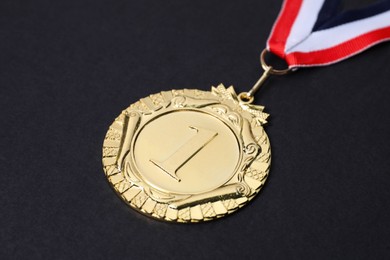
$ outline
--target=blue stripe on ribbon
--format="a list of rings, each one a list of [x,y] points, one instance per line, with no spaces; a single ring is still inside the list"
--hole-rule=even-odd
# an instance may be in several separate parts
[[[390,0],[383,0],[368,6],[368,7],[351,10],[346,11],[342,12],[341,5],[342,1],[338,0],[328,0],[324,2],[318,17],[317,21],[313,28],[312,32],[328,29],[336,26],[359,20],[367,18],[390,10]]]
[[[317,20],[312,30],[312,32],[322,30],[319,28],[321,28],[334,17],[342,12],[342,0],[328,0],[324,2],[322,7],[318,15]]]

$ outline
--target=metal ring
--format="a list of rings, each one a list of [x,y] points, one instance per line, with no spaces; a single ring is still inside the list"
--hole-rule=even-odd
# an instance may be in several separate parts
[[[239,102],[245,104],[249,104],[253,102],[254,101],[254,97],[250,95],[248,95],[248,92],[243,92],[239,94],[238,97]]]
[[[292,69],[290,68],[285,69],[281,70],[275,69],[271,66],[267,64],[265,60],[265,55],[269,52],[267,51],[269,50],[265,49],[261,52],[260,59],[262,67],[265,71],[269,70],[269,73],[273,75],[284,75],[292,71]]]

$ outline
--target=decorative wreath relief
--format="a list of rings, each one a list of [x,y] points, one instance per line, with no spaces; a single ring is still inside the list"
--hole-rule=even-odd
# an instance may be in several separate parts
[[[233,87],[225,88],[222,84],[212,88],[211,92],[198,90],[175,90],[158,93],[142,99],[124,110],[109,128],[103,144],[103,163],[106,176],[118,194],[132,207],[148,215],[162,220],[182,222],[196,222],[210,220],[224,216],[240,208],[257,194],[263,185],[269,172],[270,160],[270,146],[268,138],[262,127],[269,115],[263,112],[264,107],[239,102]]]

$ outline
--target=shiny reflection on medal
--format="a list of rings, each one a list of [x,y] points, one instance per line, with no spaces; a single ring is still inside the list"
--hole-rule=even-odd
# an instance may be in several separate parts
[[[233,175],[240,159],[240,146],[234,132],[225,124],[214,116],[200,112],[188,110],[181,110],[165,114],[147,123],[140,131],[136,137],[132,154],[138,171],[146,182],[155,188],[164,192],[170,192],[184,194],[197,194],[207,192],[217,188],[227,182]]]
[[[120,115],[109,128],[103,146],[103,161],[104,169],[109,181],[121,198],[133,208],[149,216],[163,220],[181,222],[197,222],[219,218],[235,211],[255,196],[263,185],[268,174],[270,162],[270,148],[268,139],[262,127],[268,115],[263,112],[263,107],[242,102],[231,87],[227,89],[222,84],[210,92],[197,90],[173,90],[152,95],[133,104]]]

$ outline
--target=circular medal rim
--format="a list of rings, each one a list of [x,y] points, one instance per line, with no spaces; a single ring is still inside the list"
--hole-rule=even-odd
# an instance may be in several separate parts
[[[231,214],[247,204],[258,194],[264,185],[269,175],[269,171],[271,163],[271,150],[269,138],[262,125],[266,122],[261,116],[260,121],[256,123],[249,121],[249,127],[252,132],[257,128],[256,133],[257,137],[254,141],[261,149],[254,160],[265,165],[261,171],[262,175],[259,180],[255,178],[259,183],[252,187],[250,196],[244,196],[234,199],[229,199],[237,201],[235,207],[226,206],[226,202],[231,203],[227,199],[222,199],[216,202],[223,203],[226,209],[224,214],[215,210],[214,215],[206,216],[202,209],[203,218],[199,219],[192,218],[192,212],[189,218],[183,218],[180,214],[180,210],[176,209],[176,217],[168,216],[168,207],[166,203],[165,213],[162,215],[156,211],[157,206],[162,204],[158,202],[154,205],[152,210],[145,209],[143,205],[139,206],[135,204],[134,199],[138,195],[129,199],[123,196],[129,188],[121,188],[117,184],[127,180],[124,175],[124,171],[115,167],[118,167],[118,162],[113,163],[105,162],[105,159],[110,159],[110,155],[103,155],[103,168],[107,179],[111,187],[122,200],[133,209],[148,217],[161,221],[175,223],[195,223],[204,222],[220,218]],[[216,101],[218,105],[227,106],[230,111],[236,111],[242,117],[249,112],[251,114],[257,118],[258,114],[253,114],[251,106],[248,112],[242,111],[247,109],[240,104],[241,108],[237,105],[238,99],[232,87],[226,88],[221,84],[217,87],[212,87],[212,91],[208,91],[193,89],[175,89],[168,92],[165,91],[153,94],[149,96],[158,95],[162,96],[163,93],[169,93],[171,102],[176,96],[185,96],[194,98],[198,98],[200,92],[203,99],[210,98]],[[122,116],[127,114],[129,110],[137,111],[144,116],[148,115],[146,110],[137,107],[142,105],[142,99],[131,104],[117,116],[108,129],[103,144],[103,153],[106,148],[114,147],[110,145],[105,145],[106,140],[112,140],[112,138],[107,138],[107,135],[110,131],[112,126],[113,131],[121,131],[114,127],[115,123],[123,124]],[[122,180],[118,181],[113,178],[117,178],[117,174],[121,174]],[[259,106],[255,106],[261,113],[264,107]],[[244,180],[248,172],[246,170]],[[121,149],[119,146],[114,149]],[[241,141],[244,143],[241,135]],[[206,204],[197,204],[201,206]],[[119,135],[123,136],[123,132]],[[118,155],[118,151],[114,154]],[[187,91],[193,91],[190,93]],[[267,117],[267,113],[264,116]]]

